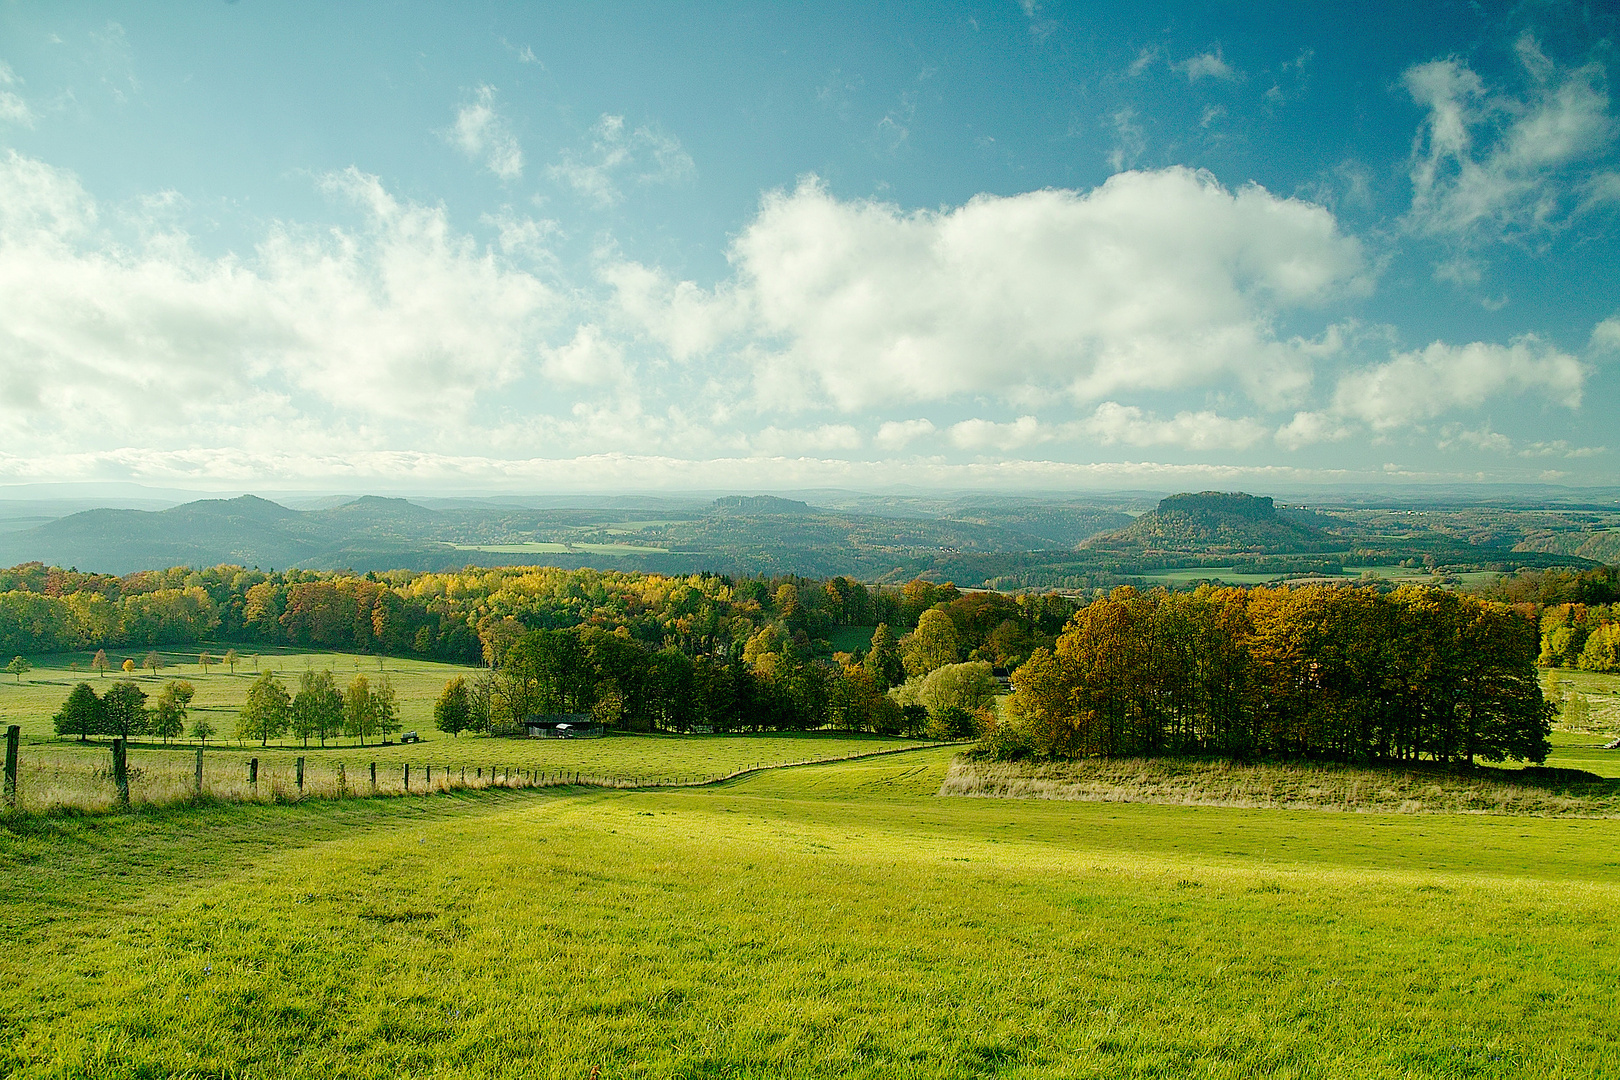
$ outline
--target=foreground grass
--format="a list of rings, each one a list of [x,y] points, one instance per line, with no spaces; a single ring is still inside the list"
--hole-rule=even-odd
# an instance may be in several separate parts
[[[785,1076],[1589,1076],[1620,1071],[1615,1040],[1617,952],[1611,916],[1620,893],[1613,821],[1346,815],[1218,808],[935,798],[952,751],[925,751],[758,775],[715,788],[632,792],[491,792],[418,799],[247,806],[82,819],[16,819],[0,837],[0,906],[12,948],[0,954],[0,1070],[14,1076],[589,1076]]]

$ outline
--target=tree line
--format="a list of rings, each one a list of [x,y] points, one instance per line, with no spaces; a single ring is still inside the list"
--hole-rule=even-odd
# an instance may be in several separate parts
[[[930,607],[962,597],[953,586],[918,580],[899,586],[867,586],[842,576],[822,581],[789,575],[738,579],[707,574],[673,577],[658,574],[541,567],[472,568],[456,573],[267,572],[235,566],[147,571],[116,578],[30,563],[0,571],[0,653],[31,654],[139,646],[177,645],[214,640],[434,658],[458,662],[495,664],[506,647],[528,630],[592,627],[620,631],[653,650],[672,647],[692,657],[737,649],[769,623],[800,648],[813,651],[835,627],[887,624],[904,633]],[[1023,640],[1040,627],[1053,634],[1068,610],[1061,600],[1008,602],[997,621],[1014,620],[997,641],[1013,653],[1034,648]],[[997,625],[971,630],[986,639]]]
[[[988,726],[982,749],[993,756],[1068,758],[1096,755],[1215,755],[1233,758],[1282,757],[1352,762],[1545,760],[1552,715],[1538,682],[1539,634],[1534,612],[1432,587],[1407,586],[1391,591],[1321,585],[1289,588],[1201,588],[1188,594],[1122,588],[1081,608],[1052,648],[1040,648],[1014,674],[1004,722]]]

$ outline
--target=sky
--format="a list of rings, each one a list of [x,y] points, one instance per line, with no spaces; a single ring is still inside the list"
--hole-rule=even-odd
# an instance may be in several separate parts
[[[53,3],[0,0],[0,485],[118,481],[193,489],[462,493],[600,490],[988,489],[1042,491],[1462,482],[1620,483],[1620,121],[1610,94],[1620,10],[1606,3],[1179,3],[529,4]]]

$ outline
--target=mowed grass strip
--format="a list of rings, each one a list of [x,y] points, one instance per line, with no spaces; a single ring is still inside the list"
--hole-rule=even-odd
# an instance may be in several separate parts
[[[1266,810],[936,798],[952,751],[924,750],[895,757],[783,770],[707,788],[640,792],[505,792],[26,821],[0,836],[0,897],[14,947],[0,954],[0,1068],[15,1076],[589,1076],[909,1076],[1593,1076],[1620,1070],[1612,1035],[1617,967],[1612,915],[1620,891],[1612,821],[1348,815]]]

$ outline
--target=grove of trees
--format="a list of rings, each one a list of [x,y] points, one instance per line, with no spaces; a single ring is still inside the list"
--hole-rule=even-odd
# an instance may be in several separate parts
[[[986,748],[996,756],[1185,755],[1303,758],[1352,762],[1546,759],[1552,712],[1537,681],[1538,629],[1532,613],[1447,590],[1409,586],[1392,591],[1319,585],[1290,588],[1201,588],[1189,594],[1122,588],[1083,607],[1051,649],[1041,648],[1014,674],[1006,721],[987,734]]]

